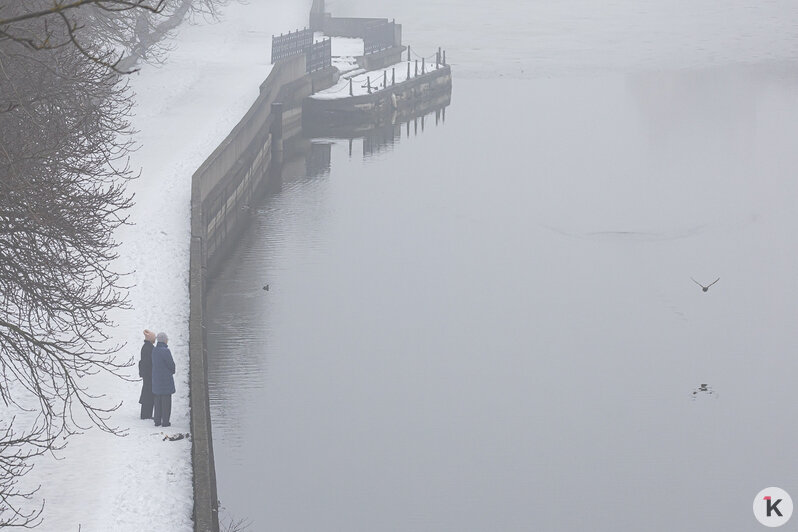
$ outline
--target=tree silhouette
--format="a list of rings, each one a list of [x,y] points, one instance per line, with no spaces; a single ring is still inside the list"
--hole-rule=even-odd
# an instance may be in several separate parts
[[[33,457],[62,448],[68,436],[92,426],[117,435],[124,431],[110,423],[110,414],[119,406],[87,389],[87,377],[104,372],[124,379],[124,369],[133,362],[119,357],[120,344],[107,337],[113,310],[127,307],[125,278],[111,268],[118,244],[113,239],[114,231],[125,222],[132,199],[125,191],[126,181],[136,176],[129,167],[131,94],[122,74],[148,55],[189,12],[213,13],[213,0],[0,0],[0,401],[0,526],[34,527],[40,523],[42,506],[28,507],[35,492],[18,488],[20,478],[31,470]]]

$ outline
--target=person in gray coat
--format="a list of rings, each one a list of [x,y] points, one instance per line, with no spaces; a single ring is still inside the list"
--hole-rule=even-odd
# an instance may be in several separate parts
[[[161,332],[156,335],[157,343],[152,352],[152,391],[154,395],[154,418],[155,426],[170,427],[171,397],[175,390],[174,380],[175,364],[170,351],[167,346],[168,340],[166,333]]]

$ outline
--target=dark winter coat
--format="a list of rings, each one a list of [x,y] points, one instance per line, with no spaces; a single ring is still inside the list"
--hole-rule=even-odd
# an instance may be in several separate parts
[[[152,382],[152,354],[154,347],[152,343],[145,340],[141,350],[141,358],[138,364],[139,375],[142,379],[142,388],[139,403],[152,405],[153,401]]]
[[[166,395],[175,393],[175,388],[173,376],[175,372],[175,364],[170,351],[165,342],[158,342],[152,352],[152,390],[155,395]]]

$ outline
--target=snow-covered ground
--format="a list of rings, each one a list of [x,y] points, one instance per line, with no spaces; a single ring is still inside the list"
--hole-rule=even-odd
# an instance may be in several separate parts
[[[422,63],[402,61],[384,68],[366,72],[362,69],[353,70],[343,75],[336,84],[325,90],[315,93],[311,98],[323,100],[343,98],[350,96],[349,88],[351,79],[351,95],[355,96],[369,94],[369,79],[372,93],[385,88],[385,84],[390,87],[393,82],[400,83],[416,76],[416,68],[418,68],[418,75],[422,74]],[[435,70],[439,67],[434,61],[427,63],[423,67],[425,73]]]
[[[314,32],[314,42],[319,42],[329,38],[331,39],[331,46],[332,66],[336,67],[342,74],[359,68],[356,58],[364,54],[364,42],[362,38],[337,37],[328,37],[321,32]]]
[[[331,45],[332,65],[341,72],[341,76],[337,84],[325,90],[315,93],[312,97],[318,99],[334,99],[369,94],[369,79],[371,83],[371,92],[384,88],[385,84],[400,83],[415,76],[418,68],[418,74],[422,74],[422,69],[426,72],[437,69],[435,62],[435,54],[425,58],[426,62],[422,65],[422,58],[418,56],[418,65],[415,64],[415,59],[409,63],[405,60],[381,69],[367,71],[359,67],[357,63],[357,57],[364,55],[364,42],[362,38],[328,37],[318,31],[314,35],[314,41],[318,42],[326,38],[332,39]],[[352,88],[350,94],[350,79]]]
[[[199,20],[180,29],[164,65],[145,65],[130,78],[136,102],[133,124],[140,149],[132,155],[132,165],[141,169],[141,177],[128,185],[135,194],[135,206],[129,214],[134,225],[122,228],[116,236],[121,245],[116,269],[133,272],[128,278],[132,310],[118,313],[112,340],[128,342],[120,357],[138,357],[144,328],[167,332],[177,367],[176,382],[177,392],[173,397],[172,428],[162,431],[139,417],[139,383],[98,376],[89,383],[90,389],[124,405],[112,416],[112,423],[129,430],[126,437],[115,437],[94,429],[72,438],[65,450],[54,457],[43,457],[23,482],[27,486],[42,485],[37,497],[45,501],[44,520],[39,530],[56,532],[75,531],[188,531],[192,529],[192,491],[189,440],[163,441],[163,434],[189,433],[188,386],[188,281],[191,175],[245,113],[258,94],[258,86],[270,71],[271,35],[306,26],[310,0],[251,0],[247,5],[235,2],[222,9],[220,21]]]

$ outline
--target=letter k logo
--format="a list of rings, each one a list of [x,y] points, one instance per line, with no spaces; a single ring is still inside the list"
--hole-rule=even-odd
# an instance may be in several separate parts
[[[762,490],[755,497],[753,503],[753,512],[756,519],[763,525],[767,527],[781,527],[789,521],[792,515],[793,509],[793,501],[789,494],[783,489],[776,487],[770,487]]]
[[[782,513],[778,508],[779,503],[781,503],[783,499],[779,499],[773,504],[771,496],[765,496],[764,499],[767,505],[766,512],[767,517],[771,517],[773,512],[780,517],[782,517]]]

